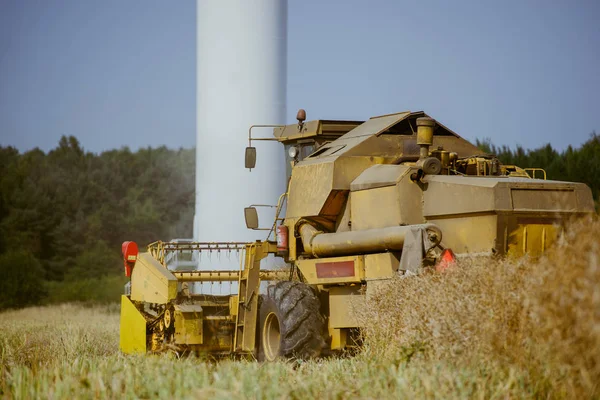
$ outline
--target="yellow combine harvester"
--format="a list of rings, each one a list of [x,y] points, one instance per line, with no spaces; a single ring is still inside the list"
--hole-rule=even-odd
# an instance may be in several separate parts
[[[273,140],[283,143],[289,162],[287,191],[280,198],[273,230],[277,240],[248,243],[153,243],[146,252],[139,254],[133,242],[123,243],[126,273],[131,276],[130,294],[122,296],[121,327],[121,348],[124,353],[159,352],[164,350],[206,352],[216,355],[239,354],[270,361],[280,357],[309,358],[333,351],[347,349],[356,345],[361,322],[356,313],[380,282],[434,268],[441,269],[457,257],[468,255],[486,256],[525,255],[537,257],[559,236],[566,219],[595,211],[590,189],[585,184],[545,180],[545,172],[539,170],[527,171],[516,166],[503,165],[493,155],[482,155],[479,149],[423,112],[405,112],[371,118],[366,122],[319,120],[305,122],[305,113],[300,110],[297,124],[275,127]],[[242,261],[239,271],[173,271],[166,268],[165,257],[171,252],[240,252]],[[189,282],[225,282],[239,282],[238,294],[221,296],[190,293]],[[270,254],[283,258],[289,269],[280,271],[260,270],[261,261]],[[251,229],[258,229],[258,214],[253,206],[245,209],[246,224]],[[257,150],[249,133],[250,146],[246,151],[246,168],[254,168]],[[264,294],[259,294],[261,281],[273,281]]]

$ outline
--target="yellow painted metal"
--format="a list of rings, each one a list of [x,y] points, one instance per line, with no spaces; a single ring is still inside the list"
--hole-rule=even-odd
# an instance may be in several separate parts
[[[360,230],[387,227],[393,225],[400,225],[402,222],[402,210],[399,206],[401,195],[395,186],[390,186],[352,192],[350,193],[350,201],[352,220],[352,226],[353,230]],[[372,211],[367,213],[361,211],[367,209]]]
[[[287,212],[286,216],[291,217],[309,215],[318,215],[326,200],[333,188],[334,162],[323,163],[306,165],[297,165],[292,171],[292,178],[290,182],[290,195],[288,201]],[[314,183],[314,177],[317,176],[325,178],[316,185]]]
[[[554,243],[562,231],[562,227],[558,225],[548,224],[522,223],[517,225],[516,229],[509,234],[508,245],[508,254],[512,256],[521,256],[526,254],[532,257],[539,257],[548,247]]]
[[[197,270],[193,271],[170,271],[176,277],[179,282],[234,282],[239,281],[240,275],[240,270]],[[268,281],[289,279],[290,270],[280,269],[282,270],[262,270],[259,272],[261,280]]]
[[[436,218],[434,221],[444,233],[443,243],[445,247],[451,248],[456,254],[466,253],[487,254],[491,255],[494,248],[495,248],[498,234],[498,215],[491,213],[483,213],[479,214],[453,215],[446,217]]]
[[[358,255],[356,256],[330,257],[315,259],[307,259],[297,260],[296,263],[307,283],[313,285],[319,285],[335,283],[358,283],[365,280],[365,272],[364,255]],[[317,275],[317,270],[316,265],[319,263],[326,263],[346,262],[350,261],[354,263],[354,274],[351,276],[319,278]]]
[[[388,252],[384,253],[370,254],[364,256],[365,270],[365,280],[367,281],[383,279],[390,279],[397,273],[400,261],[398,257],[393,253]]]
[[[354,285],[352,286],[345,286],[333,287],[329,289],[329,308],[330,327],[335,328],[350,328],[363,326],[364,324],[361,320],[361,315],[363,315],[365,310],[365,295],[361,293],[361,285]]]
[[[330,347],[331,350],[341,350],[346,347],[347,339],[347,329],[329,327],[329,334],[331,338],[331,342]]]
[[[185,305],[175,305],[174,308],[175,312],[174,317],[175,339],[175,343],[179,344],[194,345],[203,343],[203,308],[199,305],[193,304]]]
[[[331,140],[341,136],[364,122],[365,121],[342,121],[320,120],[306,121],[300,128],[297,124],[292,124],[282,127],[274,129],[274,137],[281,141],[300,140],[311,138],[322,138]]]
[[[269,255],[277,252],[276,244],[272,242],[257,242],[246,245],[243,267],[240,272],[239,276],[237,309],[233,348],[235,352],[246,353],[250,353],[254,352],[256,343],[256,330],[258,315],[258,302],[260,287],[260,268],[261,260]]]
[[[423,197],[422,188],[410,179],[410,175],[416,172],[416,168],[405,165],[375,165],[367,169],[352,182],[349,201],[351,210],[352,230],[361,230],[401,225],[421,224],[425,222],[423,215]]]
[[[523,210],[527,211],[531,210],[540,211],[576,211],[578,207],[577,194],[574,190],[554,189],[549,188],[544,189],[526,188],[515,188],[511,189],[511,195],[514,210]]]
[[[171,300],[175,299],[177,295],[177,278],[154,258],[150,253],[140,253],[133,269],[131,279],[131,299],[135,301],[141,301],[149,303],[166,304]]]
[[[324,145],[320,150],[320,156],[311,156],[300,163],[292,170],[287,210],[287,217],[319,216],[332,190],[348,190],[351,182],[355,178],[365,169],[374,164],[380,164],[386,162],[386,157],[377,157],[371,154],[360,157],[348,157],[343,155],[371,137],[384,131],[390,126],[407,117],[411,113],[407,112],[374,118],[362,124],[335,141],[336,145]],[[319,176],[319,185],[314,185],[314,176]]]
[[[419,161],[426,159],[429,155],[429,148],[433,143],[433,133],[435,125],[435,121],[433,119],[426,117],[421,117],[416,120],[417,130],[417,144],[420,148]]]
[[[517,238],[523,236],[523,227],[517,228],[516,218],[531,220],[533,224],[551,225],[564,223],[571,216],[592,212],[594,209],[589,190],[585,185],[578,183],[535,180],[527,178],[517,178],[495,177],[475,178],[439,175],[426,177],[427,190],[423,192],[423,213],[425,218],[439,226],[444,234],[443,245],[452,248],[456,253],[505,254],[510,250],[510,254],[523,254],[523,244],[530,250],[541,246],[541,240],[532,239],[524,242]],[[529,229],[532,238],[537,237],[537,228]],[[547,239],[545,249],[551,243]],[[533,254],[538,250],[533,250],[526,253]],[[529,223],[518,223],[523,226]],[[515,246],[521,248],[517,252]]]
[[[402,112],[385,116],[372,118],[331,143],[323,145],[317,152],[300,162],[293,168],[289,194],[286,218],[327,217],[335,219],[343,206],[326,215],[325,204],[335,191],[347,192],[352,181],[363,171],[372,165],[397,163],[406,158],[416,160],[419,155],[416,133],[412,132],[412,125],[405,121],[410,117],[414,119],[418,116],[428,117],[423,113]],[[433,146],[449,146],[460,155],[465,156],[477,153],[477,148],[440,124],[438,128],[445,136],[433,136]],[[395,125],[396,132],[392,134],[386,130]],[[316,185],[314,177],[319,177]]]
[[[392,226],[420,224],[424,223],[423,213],[422,192],[418,185],[410,181],[408,174],[399,177],[401,181],[392,186],[374,188],[366,190],[352,191],[350,195],[350,202],[353,230],[363,230],[388,227]]]
[[[262,348],[264,353],[264,359],[270,361],[274,361],[278,358],[281,345],[281,341],[280,322],[275,312],[271,312],[266,315],[262,329],[261,327],[262,334],[260,339]]]
[[[237,313],[239,305],[238,303],[239,299],[239,295],[232,295],[230,296],[229,297],[229,313],[231,317],[235,320],[237,319]]]
[[[417,145],[425,145],[430,146],[433,142],[433,133],[435,125],[435,121],[430,118],[425,117],[417,119]]]
[[[146,353],[146,320],[144,317],[126,295],[121,295],[121,302],[120,325],[120,350],[125,354]]]

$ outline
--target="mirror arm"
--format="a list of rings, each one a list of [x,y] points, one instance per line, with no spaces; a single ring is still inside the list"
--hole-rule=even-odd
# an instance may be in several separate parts
[[[255,128],[281,128],[286,126],[284,125],[264,124],[261,124],[257,125],[251,125],[249,129],[248,135],[249,145],[247,146],[251,147],[251,144],[252,140],[276,141],[279,139],[275,138],[252,138],[251,133],[252,135],[252,129]]]
[[[274,205],[258,204],[253,204],[247,207],[250,208],[263,207],[270,208],[275,208],[279,207]],[[257,230],[270,231],[273,229],[271,228],[262,228],[256,227],[258,228],[252,228],[252,230]]]

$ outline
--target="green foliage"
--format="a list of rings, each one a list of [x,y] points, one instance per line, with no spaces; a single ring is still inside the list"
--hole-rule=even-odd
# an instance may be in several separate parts
[[[74,277],[71,279],[63,281],[48,281],[44,283],[44,287],[47,292],[46,302],[51,303],[63,303],[74,302],[102,304],[115,303],[119,301],[121,296],[124,292],[124,286],[128,279],[123,275],[109,275],[107,276],[78,278]]]
[[[0,255],[22,248],[41,265],[39,275],[49,282],[50,300],[55,302],[58,298],[83,300],[88,287],[91,298],[101,299],[104,295],[94,292],[92,282],[107,284],[117,280],[103,277],[122,275],[121,242],[128,240],[136,241],[141,248],[156,240],[191,236],[195,181],[195,149],[170,150],[164,146],[156,149],[148,148],[133,152],[126,148],[96,154],[85,152],[76,138],[71,136],[61,138],[57,147],[46,154],[38,148],[21,154],[13,147],[0,147]],[[107,289],[106,297],[114,298],[112,289]],[[57,294],[58,289],[66,291],[64,295]]]
[[[558,152],[549,144],[533,150],[525,150],[519,145],[513,150],[507,146],[497,147],[491,143],[490,139],[476,141],[477,146],[484,152],[496,155],[503,164],[516,165],[523,168],[542,168],[546,170],[548,179],[578,182],[586,183],[591,189],[594,199],[596,199],[597,209],[600,204],[600,136],[593,132],[587,142],[577,149],[570,146],[563,152]]]
[[[39,262],[31,253],[21,250],[16,251],[12,250],[0,255],[0,309],[22,307],[39,303],[45,293],[43,286],[43,270]]]
[[[74,266],[65,275],[65,281],[72,281],[87,278],[98,278],[107,274],[112,275],[116,275],[123,272],[123,264],[122,259],[117,252],[113,249],[103,240],[88,243],[80,254],[77,254],[74,259]]]

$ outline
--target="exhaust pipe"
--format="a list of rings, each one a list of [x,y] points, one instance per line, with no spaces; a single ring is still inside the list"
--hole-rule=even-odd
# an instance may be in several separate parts
[[[403,226],[395,226],[383,228],[335,233],[323,233],[309,223],[305,222],[298,228],[305,251],[316,257],[323,257],[336,256],[382,252],[392,250],[402,250],[406,236],[415,229],[421,229],[426,231],[430,242],[434,246],[440,243],[442,238],[442,232],[436,225],[432,224],[409,225]]]

